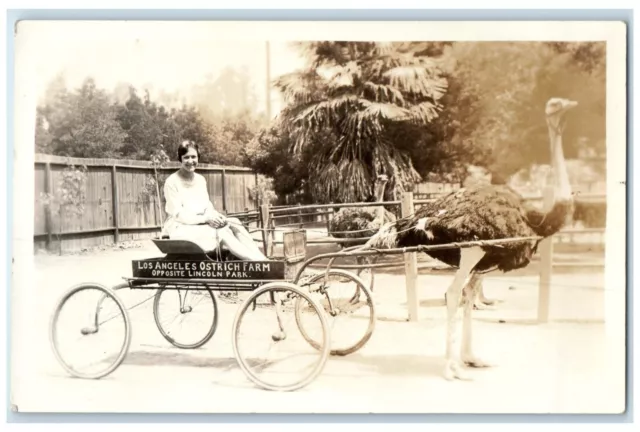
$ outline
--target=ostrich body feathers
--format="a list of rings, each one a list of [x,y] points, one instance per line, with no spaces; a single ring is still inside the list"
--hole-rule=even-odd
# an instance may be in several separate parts
[[[528,206],[517,192],[505,185],[492,185],[484,184],[461,189],[424,206],[416,211],[413,217],[401,220],[391,229],[387,226],[384,233],[380,230],[378,239],[368,243],[370,247],[388,246],[392,235],[396,247],[408,247],[422,245],[434,245],[460,242],[520,237],[542,236],[548,237],[561,229],[572,209],[572,202],[558,201],[549,212],[543,212]],[[527,266],[536,250],[539,241],[524,241],[501,245],[484,247],[486,254],[474,268],[478,271],[484,271],[496,268],[504,272]],[[446,250],[430,251],[428,255],[451,266],[458,267],[460,259],[460,250],[455,248]]]
[[[376,234],[383,224],[391,221],[395,221],[395,215],[385,209],[384,212],[384,220],[381,224],[377,217],[378,207],[364,207],[362,208],[344,208],[337,212],[329,224],[329,235],[338,238],[359,238],[370,237]]]

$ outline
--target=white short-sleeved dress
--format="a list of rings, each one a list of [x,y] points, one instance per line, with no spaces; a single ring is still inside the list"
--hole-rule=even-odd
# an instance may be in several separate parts
[[[208,194],[206,180],[202,175],[195,173],[192,181],[187,181],[176,172],[169,176],[165,182],[164,191],[166,202],[165,210],[167,214],[167,218],[163,226],[163,234],[172,239],[179,239],[192,241],[208,252],[216,249],[219,245],[216,229],[204,223],[204,216],[212,215],[215,211]]]

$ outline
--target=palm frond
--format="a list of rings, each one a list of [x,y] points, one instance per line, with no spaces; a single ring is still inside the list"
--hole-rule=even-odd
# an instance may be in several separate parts
[[[354,112],[348,113],[342,125],[343,137],[353,146],[358,147],[362,141],[367,141],[370,145],[374,145],[384,130],[383,121],[403,121],[412,117],[411,112],[406,109],[390,103],[377,103],[368,101],[362,104],[365,108]],[[360,154],[360,149],[354,149],[353,154]]]
[[[448,86],[447,80],[442,77],[433,77],[426,67],[420,65],[406,65],[395,67],[384,72],[383,76],[389,80],[391,86],[396,87],[403,91],[412,93],[438,100],[445,94]]]
[[[316,181],[312,185],[312,194],[317,201],[322,202],[332,201],[337,202],[354,202],[366,200],[370,195],[372,182],[368,167],[363,161],[356,160],[348,161],[343,159],[336,163],[329,162],[318,166],[315,172]]]
[[[381,78],[387,70],[405,65],[411,65],[416,63],[416,58],[410,53],[404,53],[397,51],[392,51],[385,55],[378,56],[372,60],[369,67],[373,78]]]
[[[441,108],[441,105],[428,102],[424,102],[413,106],[409,108],[408,118],[415,123],[422,124],[427,124],[431,122],[439,116],[439,112]]]
[[[370,81],[364,82],[364,87],[362,92],[362,96],[373,99],[376,102],[389,102],[404,106],[405,102],[403,95],[398,89],[390,85],[374,83]]]
[[[356,110],[364,104],[369,104],[367,100],[351,94],[347,94],[339,97],[326,100],[313,104],[299,113],[293,120],[294,123],[307,131],[317,131],[321,129],[332,125],[340,121],[342,117],[352,110]]]
[[[282,93],[286,102],[293,105],[304,104],[311,102],[318,98],[320,90],[324,80],[315,70],[309,70],[307,71],[290,73],[282,75],[274,82],[274,86],[279,89]]]

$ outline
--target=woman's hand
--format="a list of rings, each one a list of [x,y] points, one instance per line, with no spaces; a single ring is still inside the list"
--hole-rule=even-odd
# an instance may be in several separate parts
[[[208,225],[209,225],[214,228],[219,228],[224,227],[227,223],[226,218],[222,215],[218,213],[212,216],[206,221]]]

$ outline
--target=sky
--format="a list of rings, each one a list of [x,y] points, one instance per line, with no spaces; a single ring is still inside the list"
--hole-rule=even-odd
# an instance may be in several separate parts
[[[76,88],[89,76],[94,78],[98,87],[111,91],[120,83],[129,83],[140,89],[149,88],[152,96],[161,90],[170,93],[177,91],[187,96],[192,86],[203,82],[207,76],[217,76],[225,67],[244,68],[248,71],[252,86],[258,101],[256,111],[265,111],[266,103],[267,61],[267,40],[221,40],[217,37],[189,33],[188,28],[178,28],[178,33],[156,34],[138,34],[134,31],[125,31],[116,27],[90,28],[65,28],[56,23],[48,27],[40,27],[37,32],[32,31],[28,34],[35,67],[37,93],[39,98],[43,96],[48,84],[59,74],[63,74],[68,87]],[[291,46],[289,41],[275,40],[269,42],[271,79],[304,66],[304,60]],[[282,104],[278,91],[271,90],[272,116],[276,115]]]

